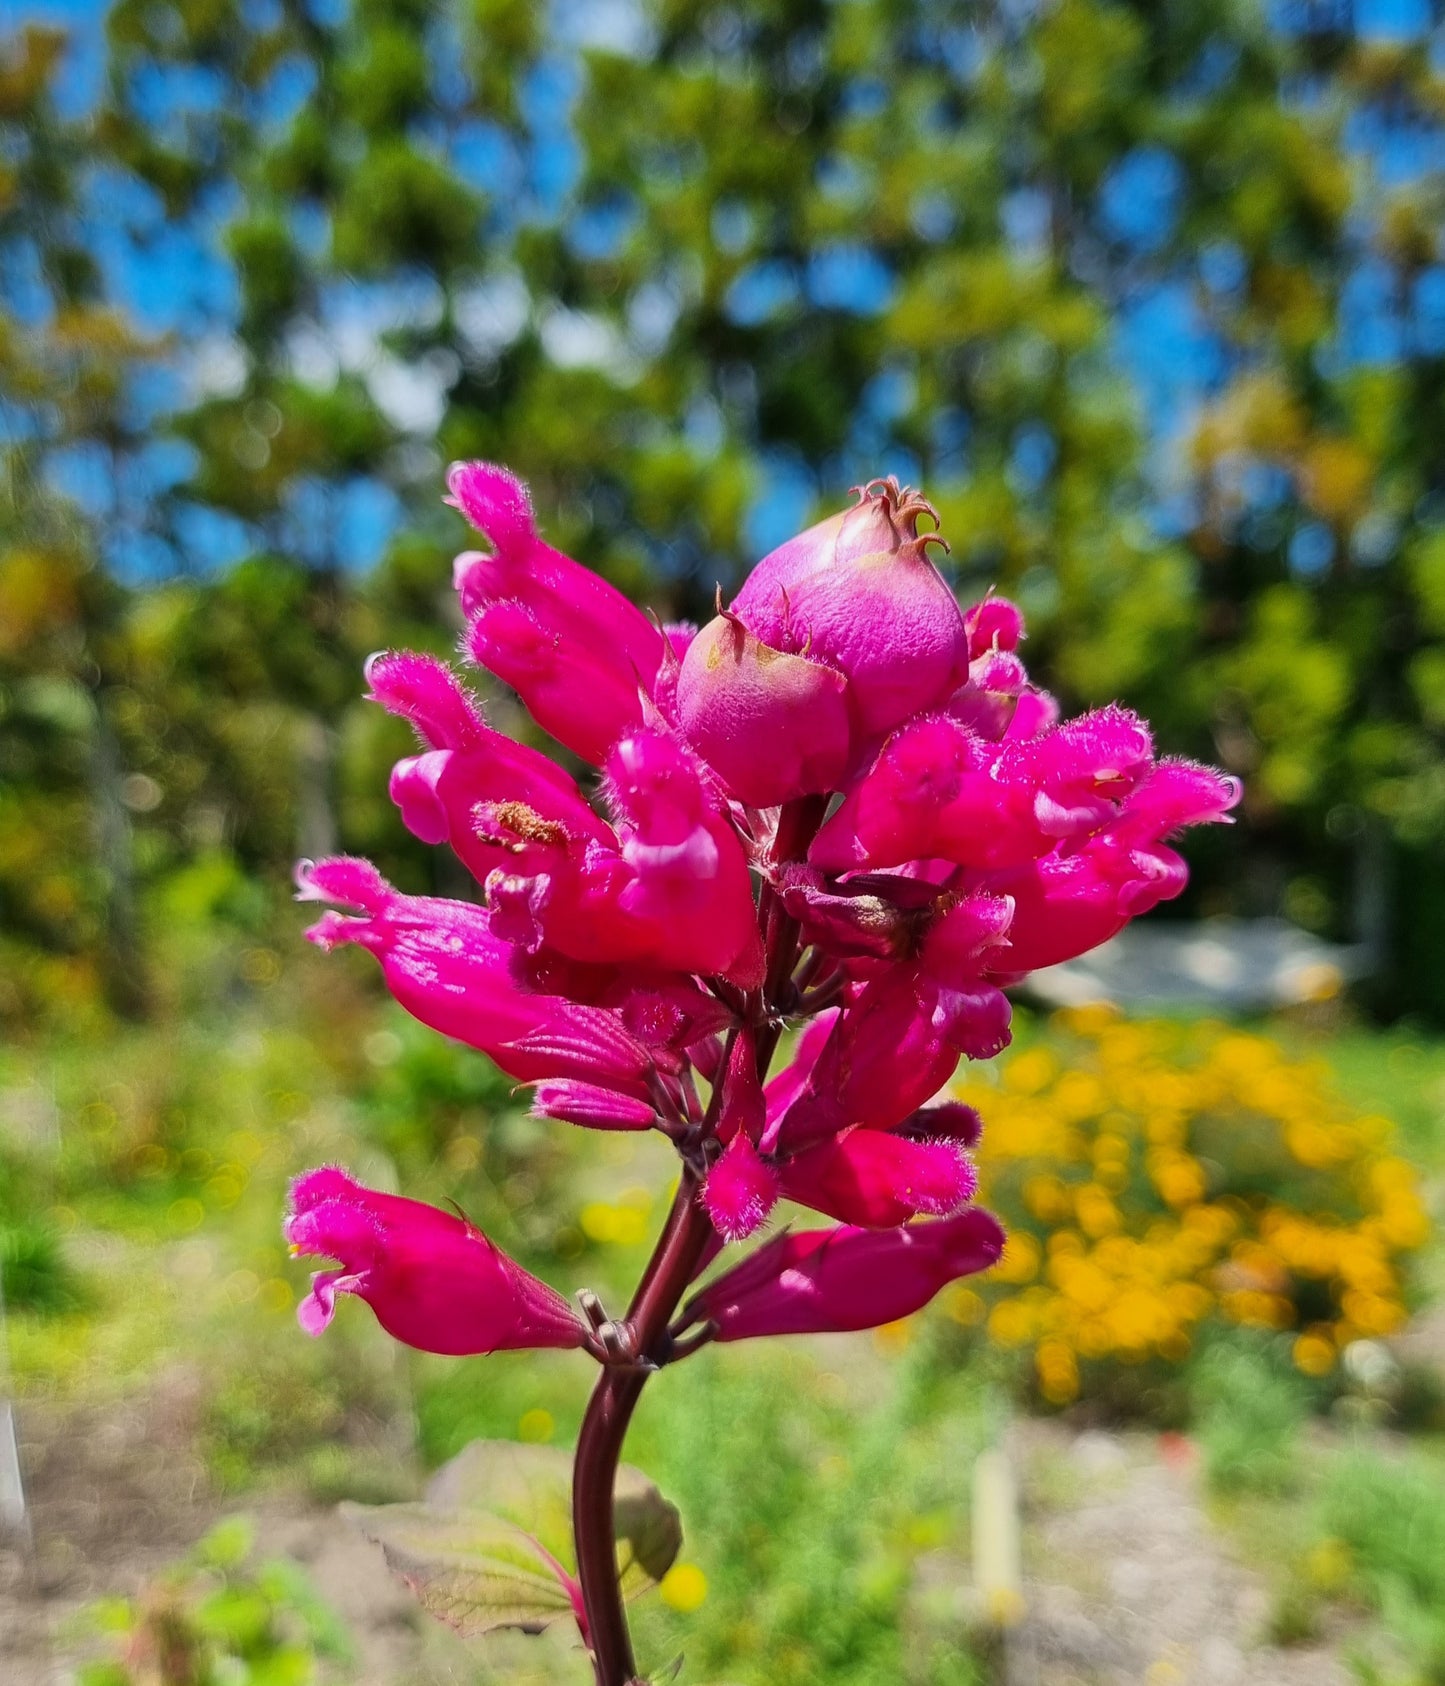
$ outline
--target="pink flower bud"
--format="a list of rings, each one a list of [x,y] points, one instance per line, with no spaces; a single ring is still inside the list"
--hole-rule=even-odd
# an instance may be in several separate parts
[[[874,1327],[913,1315],[950,1282],[986,1269],[996,1262],[1005,1243],[1002,1229],[989,1213],[972,1207],[952,1217],[883,1231],[850,1226],[781,1235],[706,1287],[686,1308],[686,1323],[712,1322],[719,1341],[778,1335],[850,1331]]]
[[[991,595],[967,610],[963,616],[967,632],[970,659],[976,659],[991,651],[1012,652],[1025,637],[1024,617],[1018,607],[1005,598]]]
[[[339,1267],[315,1274],[311,1291],[298,1308],[298,1319],[306,1333],[319,1336],[333,1318],[337,1294],[353,1294],[369,1302],[379,1322],[395,1339],[420,1350],[447,1355],[481,1354],[506,1349],[582,1346],[585,1326],[561,1296],[521,1268],[467,1220],[417,1201],[366,1189],[339,1169],[327,1167],[308,1173],[294,1183],[283,1235],[297,1252],[337,1259]]]
[[[738,1130],[707,1174],[699,1196],[711,1222],[724,1241],[737,1242],[752,1234],[766,1219],[777,1201],[779,1190],[778,1174],[759,1154],[746,1131]]]
[[[618,737],[644,723],[642,682],[634,669],[621,663],[607,646],[580,642],[542,619],[535,610],[510,598],[489,602],[470,622],[465,647],[472,658],[513,688],[539,725],[584,760],[599,766]]]
[[[760,808],[776,805],[797,796],[834,787],[841,776],[849,754],[850,730],[843,674],[816,658],[780,651],[759,639],[732,613],[717,616],[692,639],[677,678],[676,705],[680,730],[739,802]]]
[[[468,749],[490,736],[476,702],[445,663],[432,656],[412,651],[386,651],[373,654],[366,662],[364,671],[369,687],[368,697],[391,713],[409,721],[427,749]]]
[[[649,1103],[604,1087],[574,1079],[554,1079],[537,1085],[533,1093],[532,1111],[535,1116],[567,1122],[588,1128],[603,1130],[646,1130],[658,1124],[657,1114]]]
[[[954,1141],[967,1150],[974,1148],[982,1137],[983,1121],[976,1109],[960,1101],[945,1101],[936,1105],[920,1108],[897,1127],[897,1132],[918,1139],[939,1138]]]
[[[524,484],[505,469],[482,461],[453,464],[448,476],[450,499],[494,545],[494,555],[470,554],[457,560],[456,581],[464,613],[470,620],[492,602],[504,599],[523,605],[546,632],[571,648],[589,651],[633,688],[650,686],[662,653],[663,639],[654,623],[604,578],[546,544],[538,535],[530,497]]]
[[[846,677],[850,705],[861,734],[883,733],[916,711],[940,704],[967,674],[969,640],[955,597],[927,556],[928,544],[943,542],[933,534],[917,534],[920,516],[937,517],[923,496],[889,479],[861,489],[859,503],[788,541],[757,564],[735,599],[731,610],[766,645],[792,655],[814,655]]]
[[[954,1211],[971,1199],[977,1188],[977,1174],[959,1146],[951,1140],[917,1140],[875,1129],[855,1128],[830,1138],[782,1163],[779,1172],[782,1196],[844,1222],[869,1228],[891,1228],[920,1213],[942,1216]]]

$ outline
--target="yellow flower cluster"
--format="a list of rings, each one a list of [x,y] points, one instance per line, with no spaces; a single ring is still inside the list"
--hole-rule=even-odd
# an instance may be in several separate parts
[[[985,1324],[989,1338],[1003,1347],[1032,1348],[1039,1391],[1056,1405],[1075,1399],[1101,1365],[1183,1360],[1206,1320],[1294,1331],[1294,1361],[1305,1374],[1325,1375],[1349,1341],[1389,1334],[1405,1320],[1400,1256],[1422,1245],[1429,1230],[1414,1168],[1390,1151],[1390,1121],[1354,1113],[1332,1089],[1323,1064],[1292,1059],[1271,1039],[1221,1026],[1127,1021],[1108,1009],[1088,1007],[1055,1015],[1048,1036],[1022,1048],[987,1076],[977,1067],[955,1091],[986,1118],[979,1156],[984,1202],[999,1214],[1010,1236],[1000,1265],[946,1302],[959,1322]]]

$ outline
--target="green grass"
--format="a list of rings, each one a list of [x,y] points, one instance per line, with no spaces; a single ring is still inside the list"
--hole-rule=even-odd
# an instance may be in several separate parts
[[[536,1125],[483,1062],[341,987],[328,995],[276,994],[267,1005],[89,1043],[10,1052],[0,1063],[0,1087],[52,1098],[55,1125],[0,1144],[0,1248],[14,1378],[22,1396],[90,1397],[141,1388],[177,1361],[205,1371],[198,1444],[224,1496],[280,1483],[323,1500],[385,1501],[415,1489],[423,1474],[477,1436],[573,1442],[592,1376],[578,1354],[520,1354],[450,1362],[397,1351],[360,1305],[346,1304],[322,1341],[305,1340],[293,1320],[307,1265],[288,1259],[277,1229],[288,1176],[329,1159],[428,1199],[455,1199],[500,1242],[565,1292],[586,1284],[617,1306],[643,1262],[672,1171],[664,1144]],[[1010,1410],[1009,1369],[938,1313],[908,1334],[711,1349],[648,1385],[626,1452],[683,1510],[684,1560],[702,1570],[707,1596],[687,1612],[654,1595],[635,1611],[640,1658],[659,1675],[680,1655],[691,1686],[931,1686],[986,1678],[966,1625],[969,1478],[976,1453],[996,1437]],[[1317,1399],[1269,1342],[1236,1339],[1199,1356],[1180,1380],[1221,1517],[1281,1581],[1272,1629],[1281,1641],[1315,1634],[1331,1603],[1358,1613],[1360,1677],[1388,1686],[1445,1681],[1445,1467],[1428,1437],[1386,1457],[1368,1411],[1354,1419],[1358,1451],[1345,1458],[1303,1430]],[[1445,1168],[1445,1042],[1350,1029],[1326,1038],[1295,1028],[1286,1039],[1328,1058],[1359,1101],[1399,1118],[1402,1148],[1437,1178]],[[561,1642],[519,1650],[508,1640],[480,1679],[586,1681],[584,1659]],[[1439,1290],[1445,1252],[1437,1239],[1422,1262],[1422,1284]]]

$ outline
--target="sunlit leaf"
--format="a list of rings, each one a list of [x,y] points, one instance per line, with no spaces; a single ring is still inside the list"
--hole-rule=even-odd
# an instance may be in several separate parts
[[[381,1546],[389,1567],[413,1591],[425,1609],[469,1638],[504,1626],[535,1632],[574,1612],[575,1567],[570,1518],[571,1458],[559,1448],[477,1440],[435,1474],[422,1501],[378,1507],[347,1505],[342,1510],[365,1535]],[[619,1575],[625,1596],[634,1596],[662,1579],[681,1548],[681,1526],[677,1511],[641,1473],[625,1466],[619,1473],[616,1492]]]

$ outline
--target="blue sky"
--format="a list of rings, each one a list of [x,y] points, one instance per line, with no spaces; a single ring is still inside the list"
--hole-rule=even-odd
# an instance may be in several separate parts
[[[113,177],[95,182],[94,242],[115,291],[147,328],[175,332],[185,347],[176,369],[136,392],[135,403],[164,412],[188,381],[220,378],[237,298],[233,275],[216,250],[219,231],[236,207],[216,204],[200,226],[174,229],[144,193]],[[1239,285],[1241,256],[1224,246],[1201,253],[1197,269],[1138,286],[1115,313],[1112,354],[1131,376],[1156,443],[1162,480],[1170,444],[1201,400],[1218,389],[1231,371],[1228,351],[1210,326],[1206,301]],[[531,79],[524,92],[524,116],[534,136],[525,157],[502,131],[481,121],[461,122],[453,151],[461,172],[489,188],[503,223],[562,214],[579,171],[578,150],[567,129],[579,72],[561,54]],[[840,240],[799,266],[763,261],[742,273],[728,297],[728,309],[744,324],[798,306],[876,314],[890,303],[895,281],[876,253]],[[1430,267],[1405,299],[1382,264],[1363,259],[1345,291],[1336,363],[1384,361],[1445,348],[1445,266]],[[329,306],[336,345],[357,347],[376,398],[420,438],[439,403],[445,371],[375,361],[379,333],[426,304],[360,287],[340,286]],[[1146,260],[1169,239],[1183,186],[1179,164],[1161,147],[1142,147],[1116,162],[1100,190],[1100,221],[1124,263]],[[1445,128],[1398,127],[1365,110],[1352,119],[1345,138],[1354,158],[1386,187],[1445,168]],[[103,5],[90,0],[0,4],[0,21],[8,27],[31,20],[65,24],[74,35],[59,98],[74,111],[93,102],[103,70]],[[885,368],[869,386],[853,428],[851,453],[885,471],[916,475],[919,467],[893,441],[890,423],[911,405],[906,371]],[[787,535],[806,514],[817,488],[806,465],[784,453],[764,459],[766,482],[747,522],[747,541],[758,551]],[[346,535],[345,554],[364,567],[378,555],[400,510],[392,493],[371,481],[327,494],[328,519]],[[1358,0],[1335,7],[1363,35],[1382,42],[1418,40],[1432,28],[1428,0]],[[626,0],[554,0],[554,16],[572,39],[642,27]],[[560,361],[616,355],[599,324],[554,310],[542,323],[543,346]],[[237,524],[197,510],[186,535],[195,558],[214,564],[246,548],[247,537]],[[568,236],[580,253],[597,255],[625,236],[629,212],[620,203],[575,219]],[[104,519],[100,473],[82,451],[54,463],[55,481]],[[1046,477],[1053,444],[1037,427],[1023,429],[1015,443],[1014,473],[1025,487]],[[1004,208],[1010,237],[1023,254],[1040,238],[1039,207],[1025,190]],[[158,445],[137,466],[156,488],[185,474],[184,452]],[[146,574],[171,565],[164,551],[123,542],[112,559],[126,572]],[[1330,6],[1275,0],[1272,15],[1285,30],[1318,25]],[[946,414],[936,419],[952,461],[967,464],[967,424]],[[175,99],[207,99],[204,86],[154,89],[158,120]],[[304,532],[321,492],[301,487],[293,525]],[[1161,493],[1157,516],[1165,526],[1188,522],[1190,512]],[[735,238],[724,205],[713,228],[720,246]],[[1319,546],[1300,546],[1300,571],[1311,572]],[[277,85],[277,101],[303,99],[305,88]],[[660,331],[666,335],[666,301],[658,300]],[[496,317],[506,300],[479,302]],[[336,348],[317,347],[318,369]]]

